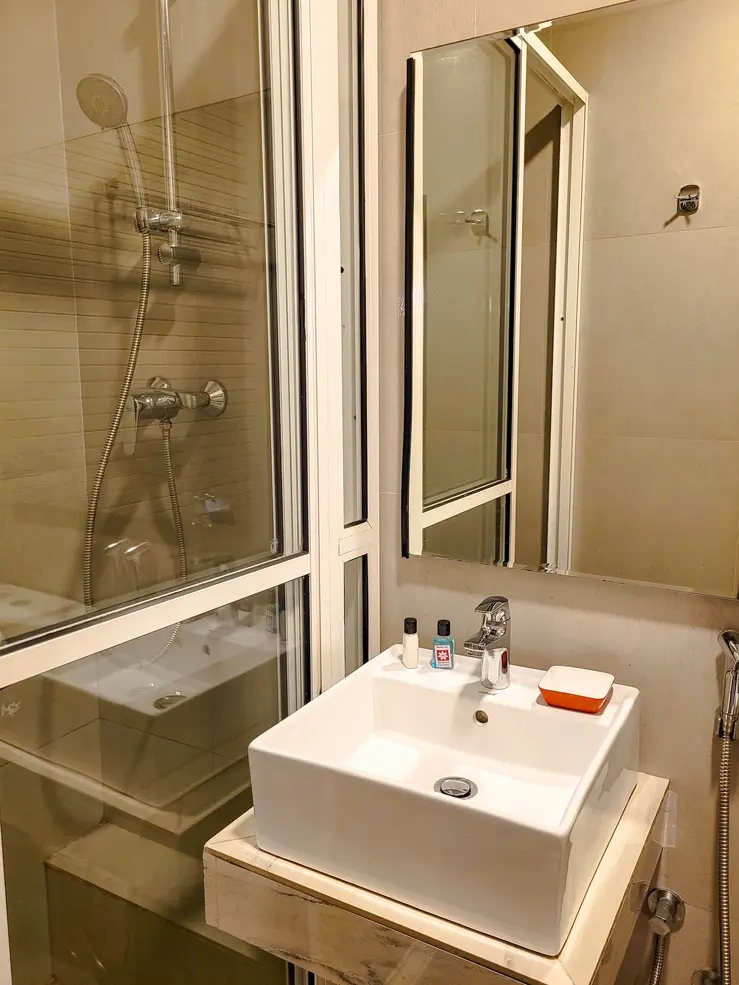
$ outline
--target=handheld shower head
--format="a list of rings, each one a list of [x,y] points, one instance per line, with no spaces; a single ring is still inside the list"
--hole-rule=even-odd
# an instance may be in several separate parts
[[[726,658],[723,687],[722,703],[717,712],[716,723],[716,734],[722,737],[727,734],[732,739],[736,737],[736,727],[739,720],[739,632],[732,630],[725,630],[719,634],[718,640]]]
[[[76,92],[78,104],[83,112],[91,122],[103,129],[117,128],[127,123],[128,107],[127,98],[123,89],[116,81],[109,77],[101,74],[91,74],[84,77],[79,81]]]
[[[147,209],[147,198],[141,170],[139,157],[131,130],[127,120],[128,110],[127,98],[123,89],[113,78],[100,74],[89,74],[79,81],[76,92],[78,103],[81,109],[90,121],[104,130],[113,129],[117,131],[118,139],[127,161],[131,176],[138,212]]]

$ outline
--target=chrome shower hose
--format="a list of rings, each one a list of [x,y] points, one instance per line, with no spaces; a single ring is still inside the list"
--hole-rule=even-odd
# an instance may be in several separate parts
[[[83,581],[85,606],[90,609],[94,602],[92,587],[92,568],[94,536],[100,496],[111,456],[129,398],[138,360],[143,334],[150,293],[152,255],[150,234],[145,232],[142,236],[142,268],[140,292],[133,334],[128,359],[115,410],[110,423],[89,499],[86,520],[83,553]],[[176,486],[171,453],[171,422],[165,419],[161,424],[166,476],[177,547],[180,580],[186,580],[188,571],[187,558],[183,524]],[[178,623],[173,629],[168,641],[156,656],[144,663],[153,663],[166,653],[176,638],[180,627]]]
[[[165,469],[177,547],[179,574],[182,581],[186,580],[188,572],[188,565],[183,523],[181,514],[171,453],[171,420],[165,419],[160,424],[163,442]],[[142,662],[142,666],[148,666],[155,663],[165,655],[178,637],[181,624],[177,623],[173,628],[167,641],[156,655]]]
[[[652,969],[649,981],[649,985],[659,985],[664,967],[664,962],[666,951],[666,937],[656,936],[655,947]]]
[[[720,985],[732,985],[731,962],[730,873],[729,869],[730,857],[730,816],[731,794],[731,753],[732,737],[726,733],[721,737],[717,843],[718,894],[719,916],[720,966]]]
[[[133,335],[127,364],[120,390],[117,404],[110,423],[89,498],[86,519],[83,552],[83,594],[85,607],[91,608],[94,601],[92,587],[92,568],[94,535],[100,496],[112,452],[129,397],[138,359],[144,328],[150,292],[152,251],[150,233],[142,233],[142,267],[140,293]]]

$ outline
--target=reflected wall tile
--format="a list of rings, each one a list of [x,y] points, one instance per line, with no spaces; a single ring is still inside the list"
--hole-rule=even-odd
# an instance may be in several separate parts
[[[734,93],[739,85],[739,71],[730,41],[739,29],[739,11],[733,0],[685,0],[657,6],[635,4],[614,16],[592,19],[585,24],[555,26],[552,33],[552,50],[590,94],[586,198],[586,238],[661,233],[674,236],[689,230],[739,223],[739,210],[734,193],[736,151]],[[697,181],[704,189],[700,211],[689,220],[675,218],[677,191],[683,186]],[[658,33],[661,41],[656,49],[645,39]],[[686,18],[696,23],[696,29],[686,34],[684,27]],[[704,112],[706,93],[711,92],[711,112]]]
[[[693,230],[677,236],[662,234],[593,241],[586,244],[584,264],[578,426],[585,435],[739,440],[739,389],[735,384],[735,368],[739,361],[739,336],[734,328],[739,300],[739,281],[735,275],[739,251],[739,226],[708,230]]]
[[[711,594],[735,597],[736,538],[739,527],[739,442],[612,438],[583,438],[579,444],[574,498],[576,503],[572,569],[576,572],[676,587]]]

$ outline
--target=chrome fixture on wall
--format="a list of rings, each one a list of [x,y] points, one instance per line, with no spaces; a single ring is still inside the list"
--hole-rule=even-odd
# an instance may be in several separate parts
[[[719,920],[719,980],[722,985],[732,985],[731,958],[730,864],[730,814],[732,789],[731,774],[731,743],[737,736],[737,722],[739,718],[739,631],[725,630],[719,634],[718,639],[725,658],[722,699],[716,716],[715,733],[721,744],[720,758],[717,827],[717,885]]]
[[[685,904],[683,899],[671,890],[655,888],[648,895],[646,904],[649,915],[649,925],[655,936],[655,948],[652,969],[648,985],[659,985],[663,971],[666,952],[666,945],[668,937],[679,930],[683,924],[685,916]]]
[[[507,688],[510,684],[511,613],[508,598],[499,596],[485,598],[474,611],[483,613],[483,623],[480,630],[463,644],[467,654],[481,659],[481,683],[484,690],[497,691]]]
[[[124,449],[130,456],[136,449],[136,429],[140,423],[154,420],[159,421],[171,421],[183,410],[201,410],[210,417],[219,417],[225,412],[228,402],[227,391],[219,381],[208,380],[198,392],[173,388],[169,381],[159,377],[154,377],[147,381],[145,389],[134,392],[129,397],[127,409],[127,436],[124,442]]]
[[[174,130],[173,126],[174,94],[169,13],[169,0],[158,0],[157,5],[159,36],[159,65],[163,151],[166,206],[171,216],[179,213],[177,197]],[[172,251],[172,256],[176,257],[176,251],[180,243],[179,223],[172,223],[167,228],[167,242]],[[169,278],[171,286],[179,286],[181,282],[181,264],[175,258],[169,265]]]

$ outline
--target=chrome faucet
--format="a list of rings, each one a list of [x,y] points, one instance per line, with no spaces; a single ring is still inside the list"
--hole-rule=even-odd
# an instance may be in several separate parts
[[[477,606],[475,611],[483,613],[482,628],[463,645],[467,654],[481,658],[481,683],[484,690],[495,691],[506,689],[510,684],[511,612],[508,598],[493,595],[485,599]]]
[[[739,734],[737,723],[739,719],[739,632],[732,630],[725,630],[719,634],[718,639],[726,658],[723,685],[722,703],[717,711],[715,731],[717,736],[735,739]]]

